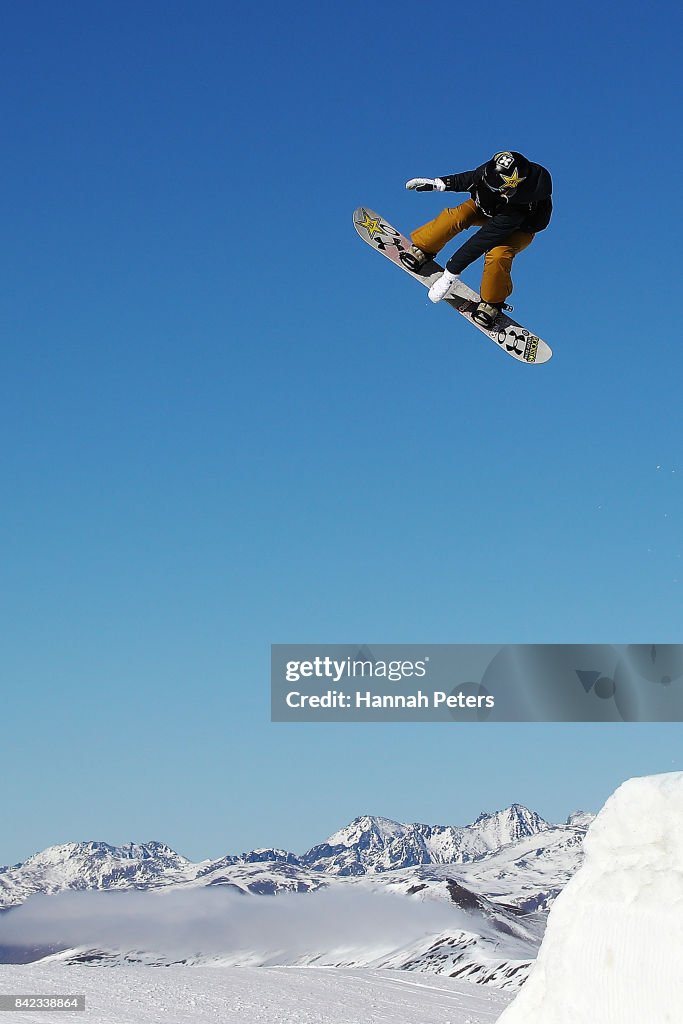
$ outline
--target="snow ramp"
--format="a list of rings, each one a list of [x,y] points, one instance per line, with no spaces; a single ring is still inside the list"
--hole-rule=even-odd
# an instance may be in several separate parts
[[[612,795],[589,829],[584,845],[585,857],[583,866],[560,894],[549,914],[547,930],[537,960],[521,992],[499,1018],[498,1024],[680,1024],[683,1020],[683,772],[629,779]]]

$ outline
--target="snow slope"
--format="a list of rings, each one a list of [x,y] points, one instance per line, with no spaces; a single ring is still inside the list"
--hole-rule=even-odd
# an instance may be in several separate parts
[[[585,863],[558,898],[549,914],[546,936],[528,982],[501,1019],[500,1024],[662,1024],[679,1024],[683,1019],[683,772],[628,780],[611,797],[590,828],[584,844]]]
[[[297,968],[237,968],[197,967],[191,970],[170,967],[162,971],[143,968],[90,969],[85,967],[33,966],[0,966],[0,991],[21,994],[86,994],[86,1010],[83,1014],[34,1012],[7,1013],[7,1024],[17,1018],[24,1024],[50,1024],[50,1020],[76,1021],[81,1017],[103,1024],[222,1024],[359,1024],[365,1020],[374,1024],[494,1024],[510,998],[505,994],[462,982],[432,977],[421,979],[392,971]]]

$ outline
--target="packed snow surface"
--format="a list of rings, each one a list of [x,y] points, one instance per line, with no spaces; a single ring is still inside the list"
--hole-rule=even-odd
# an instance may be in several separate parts
[[[499,1024],[679,1024],[683,1019],[683,772],[631,779],[616,791],[593,823],[584,842],[585,863],[557,899],[550,912],[546,934],[530,978],[503,1016]]]
[[[49,1020],[76,1021],[81,1017],[102,1024],[186,1024],[341,1024],[358,1024],[365,1021],[375,1024],[493,1024],[510,999],[509,995],[481,987],[434,976],[419,980],[402,972],[309,968],[213,968],[207,967],[154,969],[146,967],[99,968],[31,965],[25,966],[0,966],[0,992],[22,994],[86,994],[86,1013],[7,1013],[7,1024],[16,1019],[25,1024],[49,1024]]]

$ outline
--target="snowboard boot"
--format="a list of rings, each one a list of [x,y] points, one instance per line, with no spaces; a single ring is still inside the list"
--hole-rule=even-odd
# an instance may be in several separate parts
[[[473,321],[486,329],[492,328],[501,310],[505,307],[505,303],[488,303],[481,300],[472,315]]]
[[[405,250],[400,253],[399,257],[404,266],[415,273],[425,264],[434,259],[434,254],[426,253],[413,244],[409,250]]]

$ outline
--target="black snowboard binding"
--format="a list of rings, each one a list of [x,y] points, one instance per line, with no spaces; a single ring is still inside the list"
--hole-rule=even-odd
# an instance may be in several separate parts
[[[487,329],[491,329],[502,310],[511,310],[512,307],[503,302],[501,303],[488,303],[481,300],[472,315],[472,318],[475,323]]]
[[[402,251],[399,255],[399,258],[405,267],[416,273],[421,267],[434,258],[433,254],[426,253],[413,244],[410,249]]]

